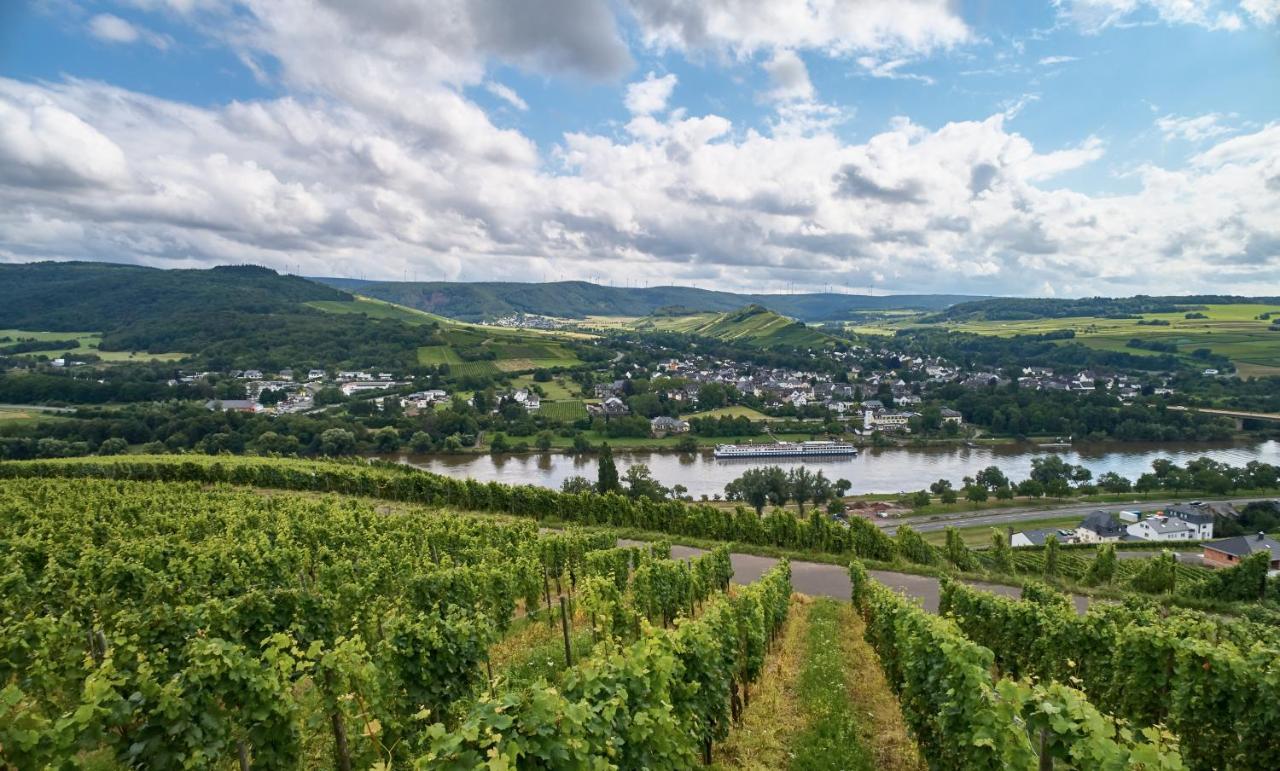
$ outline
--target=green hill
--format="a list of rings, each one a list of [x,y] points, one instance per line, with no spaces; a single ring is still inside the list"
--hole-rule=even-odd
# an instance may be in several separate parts
[[[805,321],[847,319],[860,310],[901,310],[938,311],[957,303],[981,298],[958,295],[905,295],[875,296],[828,293],[775,295],[761,294],[740,294],[674,286],[639,288],[618,288],[578,281],[543,283],[494,282],[459,283],[443,282],[378,282],[339,278],[316,278],[319,282],[344,290],[457,319],[479,321],[519,312],[568,318],[584,318],[588,316],[648,316],[665,307],[679,307],[694,312],[728,312],[755,303]]]
[[[0,265],[0,328],[14,338],[77,332],[93,343],[77,350],[77,355],[98,355],[105,360],[129,359],[118,352],[166,353],[166,358],[185,358],[212,369],[340,366],[409,368],[418,365],[417,350],[433,340],[434,328],[406,323],[403,319],[354,314],[338,315],[311,307],[309,303],[351,303],[355,299],[347,292],[256,266],[227,266],[201,270],[167,270],[118,264],[75,262]]]
[[[632,326],[637,329],[680,333],[712,338],[723,341],[744,343],[762,348],[816,349],[830,347],[837,342],[835,338],[756,304],[752,304],[732,311],[721,313],[707,313],[679,316],[660,315],[647,317],[636,322]]]

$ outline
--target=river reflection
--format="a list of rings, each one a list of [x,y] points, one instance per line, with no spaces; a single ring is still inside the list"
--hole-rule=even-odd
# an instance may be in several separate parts
[[[1045,449],[1032,444],[1016,445],[867,449],[856,457],[803,458],[714,459],[710,450],[694,453],[614,451],[620,474],[633,464],[647,464],[655,478],[669,486],[682,483],[692,495],[723,493],[724,486],[750,467],[776,465],[786,468],[802,465],[821,471],[831,479],[845,478],[852,482],[852,493],[891,493],[921,489],[941,477],[955,482],[993,464],[1016,482],[1028,476],[1033,458],[1050,453],[1061,455],[1067,462],[1087,467],[1097,476],[1111,470],[1133,480],[1150,469],[1152,461],[1163,458],[1181,464],[1203,455],[1236,466],[1255,460],[1280,465],[1280,441],[1251,443],[1149,444],[1116,443],[1082,444],[1066,449]],[[536,484],[557,489],[564,480],[577,474],[595,480],[596,455],[574,456],[555,453],[534,453],[522,455],[401,455],[398,460],[423,469],[450,476],[516,484]]]

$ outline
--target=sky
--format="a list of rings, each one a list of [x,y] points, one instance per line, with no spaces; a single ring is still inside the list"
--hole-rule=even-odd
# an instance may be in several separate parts
[[[1280,0],[189,0],[0,0],[0,261],[88,259],[177,268],[252,263],[303,275],[422,280],[589,280],[619,286],[680,285],[729,290],[1072,296],[1193,293],[1280,294]]]

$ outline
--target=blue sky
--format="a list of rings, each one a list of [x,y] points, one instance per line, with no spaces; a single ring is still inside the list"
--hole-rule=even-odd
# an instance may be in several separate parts
[[[0,14],[0,135],[0,203],[0,260],[87,258],[188,265],[251,261],[313,273],[476,279],[557,276],[763,289],[849,285],[892,291],[995,291],[1014,294],[1280,290],[1280,73],[1280,0],[1064,0],[1037,2],[714,0],[691,5],[662,0],[548,0],[535,15],[508,0],[243,0],[46,0],[6,4]]]

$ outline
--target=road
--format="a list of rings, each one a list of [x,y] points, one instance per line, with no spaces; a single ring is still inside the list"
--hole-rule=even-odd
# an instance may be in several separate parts
[[[845,566],[803,561],[791,561],[793,590],[805,595],[829,597],[844,601],[850,599],[851,585]],[[940,587],[938,579],[927,576],[870,569],[870,576],[889,587],[919,600],[927,611],[936,613],[939,605]],[[777,563],[778,559],[753,555],[733,553],[730,558],[734,570],[733,583],[744,585],[754,582]],[[1013,598],[1020,596],[1020,588],[972,581],[967,581],[968,585]],[[704,554],[704,550],[674,544],[671,554],[675,559],[686,559]],[[1088,597],[1074,595],[1077,612],[1083,613],[1088,603]],[[640,545],[638,541],[624,540],[619,541],[619,545]]]
[[[940,531],[949,526],[966,527],[985,525],[1000,525],[1024,521],[1078,515],[1082,517],[1099,509],[1115,510],[1129,508],[1145,510],[1158,509],[1188,501],[1182,500],[1137,500],[1139,501],[1077,504],[1047,508],[1023,508],[917,517],[907,517],[872,520],[890,535],[894,534],[901,525],[908,524],[918,532]],[[1227,503],[1238,506],[1262,499],[1261,498],[1205,499],[1215,503]]]

